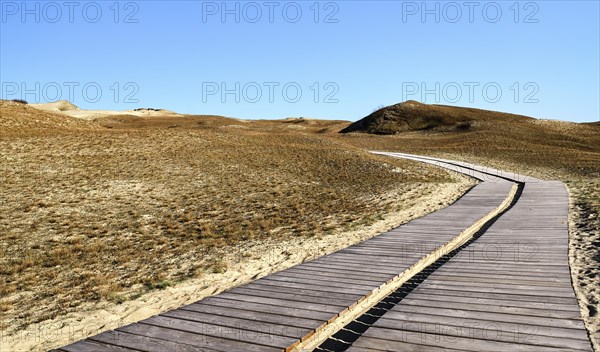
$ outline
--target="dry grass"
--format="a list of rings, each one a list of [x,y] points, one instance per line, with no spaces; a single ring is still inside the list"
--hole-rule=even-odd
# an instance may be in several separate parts
[[[52,134],[58,129],[80,130],[81,129],[99,129],[100,126],[78,119],[45,111],[41,111],[31,106],[17,102],[11,101],[0,100],[0,129],[3,135],[27,135],[35,131],[36,135]]]
[[[81,304],[108,300],[118,303],[190,278],[227,270],[221,254],[248,240],[284,240],[328,234],[369,224],[407,205],[399,201],[401,194],[411,191],[416,195],[441,189],[444,183],[459,181],[447,172],[413,162],[383,158],[325,137],[324,130],[331,127],[329,122],[322,123],[302,119],[249,123],[232,120],[201,124],[202,117],[189,117],[191,126],[172,128],[156,119],[136,127],[102,128],[95,124],[45,112],[35,113],[30,107],[0,102],[4,127],[0,133],[0,177],[3,181],[3,191],[0,196],[0,246],[3,262],[0,271],[2,330],[16,331],[27,325],[77,310]],[[288,125],[308,126],[300,132]],[[233,122],[246,128],[227,128]],[[99,122],[118,124],[113,120]]]
[[[424,116],[401,118],[403,126],[395,126],[390,118],[379,120],[384,133],[400,133],[389,136],[334,133],[348,126],[347,122],[295,118],[276,121],[246,121],[216,116],[156,116],[149,118],[127,115],[105,117],[90,122],[36,110],[21,104],[0,101],[0,175],[4,187],[0,199],[0,239],[3,261],[0,273],[0,305],[3,327],[15,332],[26,325],[77,310],[85,303],[103,301],[119,303],[190,278],[229,270],[222,254],[249,240],[288,241],[360,228],[407,206],[400,194],[415,193],[414,203],[457,179],[441,170],[406,161],[377,157],[364,151],[376,149],[445,157],[473,162],[543,178],[564,180],[571,193],[571,253],[574,282],[587,326],[600,326],[598,311],[600,264],[600,125],[545,121],[473,109],[461,112],[454,108],[440,107],[431,121]],[[435,108],[421,105],[420,110],[431,114]]]
[[[269,132],[293,132],[323,134],[330,133],[336,133],[341,129],[348,125],[348,121],[328,121],[303,118],[290,118],[279,120],[258,120],[250,121],[211,115],[184,115],[175,117],[166,115],[149,118],[124,114],[124,115],[109,116],[98,118],[93,121],[100,125],[112,129],[204,129],[218,130],[221,129],[236,129],[248,131]]]
[[[517,115],[477,109],[440,105],[430,105],[410,100],[405,102],[378,109],[366,117],[349,125],[342,130],[343,133],[354,132],[367,132],[372,134],[389,135],[412,131],[434,131],[457,132],[470,130],[476,121],[488,121],[495,122],[499,120],[516,121],[533,120],[530,118]]]

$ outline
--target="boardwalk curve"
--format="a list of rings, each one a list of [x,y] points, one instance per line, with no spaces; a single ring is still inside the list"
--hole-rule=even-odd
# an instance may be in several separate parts
[[[452,205],[358,244],[177,309],[64,346],[57,351],[287,351],[304,349],[308,342],[321,344],[316,350],[387,351],[454,350],[533,350],[547,348],[586,350],[589,346],[570,281],[567,256],[566,189],[561,183],[527,179],[470,164],[403,154],[383,153],[390,156],[407,158],[437,165],[469,175],[482,181]],[[428,331],[416,331],[405,323],[424,324],[427,329],[436,326],[456,327],[458,323],[474,321],[499,323],[501,332],[507,331],[510,324],[537,328],[528,341],[480,335],[493,330],[472,327],[478,335],[465,338],[457,333],[445,335]],[[503,256],[490,263],[489,258],[468,260],[455,253],[468,253],[479,245],[493,245],[506,250],[518,239],[525,239],[539,250],[536,257],[515,261]],[[409,273],[404,284],[374,300],[374,293],[382,292],[403,273]],[[476,230],[451,248],[447,244],[470,228]],[[413,270],[427,256],[436,258],[430,263]],[[532,229],[543,229],[543,236],[528,236]],[[436,337],[443,336],[459,341],[454,345]],[[520,185],[518,201],[515,197],[515,184]],[[379,309],[377,314],[366,314],[371,309]]]

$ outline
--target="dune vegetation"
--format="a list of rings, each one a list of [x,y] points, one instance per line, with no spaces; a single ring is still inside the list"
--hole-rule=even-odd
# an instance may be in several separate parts
[[[413,162],[385,158],[323,136],[333,134],[326,131],[340,122],[322,122],[306,119],[246,122],[218,117],[195,116],[143,119],[133,116],[113,116],[92,122],[8,102],[0,102],[2,118],[0,136],[2,192],[0,196],[0,238],[2,258],[0,304],[3,328],[13,332],[28,325],[75,311],[84,303],[107,301],[118,303],[136,298],[149,291],[174,285],[184,280],[229,270],[222,253],[234,251],[240,242],[268,240],[285,241],[296,238],[332,235],[367,225],[404,210],[426,198],[438,199],[437,203],[452,201],[443,191],[448,184],[469,184],[466,179],[438,169]],[[402,202],[402,194],[411,193],[411,203]]]
[[[245,258],[239,244],[264,241],[286,243],[300,239],[333,238],[399,214],[415,217],[414,206],[428,201],[428,212],[452,202],[459,194],[443,192],[449,188],[466,190],[473,182],[446,171],[414,162],[373,155],[368,150],[396,151],[468,161],[540,178],[563,180],[571,192],[570,253],[573,280],[587,326],[600,326],[598,313],[600,264],[600,125],[543,120],[482,110],[420,104],[414,101],[382,108],[356,123],[298,118],[264,121],[248,121],[220,116],[182,115],[152,107],[119,113],[88,112],[61,104],[41,110],[23,103],[0,101],[0,178],[4,181],[0,200],[0,248],[2,256],[0,306],[2,328],[10,334],[35,323],[62,316],[100,302],[117,305],[181,282],[231,270],[224,254],[239,251],[240,262]]]

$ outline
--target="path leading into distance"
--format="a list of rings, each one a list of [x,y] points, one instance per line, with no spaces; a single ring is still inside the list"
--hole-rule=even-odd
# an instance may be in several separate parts
[[[360,243],[168,312],[76,342],[56,351],[222,351],[448,351],[592,351],[570,280],[568,257],[568,194],[564,185],[556,181],[544,181],[465,163],[397,153],[379,153],[393,157],[400,157],[437,165],[477,178],[481,182],[450,206]]]

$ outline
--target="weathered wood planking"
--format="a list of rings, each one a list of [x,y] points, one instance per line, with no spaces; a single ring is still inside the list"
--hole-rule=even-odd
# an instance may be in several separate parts
[[[568,260],[568,196],[565,186],[559,182],[519,177],[526,183],[519,201],[487,230],[485,234],[438,268],[424,273],[427,277],[415,287],[400,294],[400,301],[396,303],[367,329],[353,336],[351,344],[330,346],[332,350],[365,351],[431,351],[450,350],[473,351],[592,351],[580,314],[580,310],[572,288]]]
[[[485,180],[451,206],[411,222],[374,238],[324,257],[310,261],[226,292],[157,316],[65,346],[61,351],[189,351],[278,351],[287,347],[355,302],[366,293],[406,269],[424,255],[449,240],[500,204],[509,192],[512,183],[466,167],[442,164],[455,170]]]

